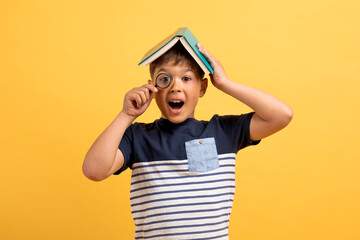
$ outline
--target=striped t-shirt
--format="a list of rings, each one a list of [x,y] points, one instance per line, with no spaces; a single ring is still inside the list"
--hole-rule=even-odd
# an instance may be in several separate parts
[[[249,135],[249,127],[253,112],[248,114],[222,116],[214,115],[210,121],[200,121],[190,118],[179,124],[175,124],[165,119],[161,118],[150,124],[134,123],[127,129],[118,147],[124,155],[124,166],[114,174],[119,174],[130,166],[132,173],[130,196],[131,209],[136,228],[135,233],[135,239],[228,239],[228,227],[235,189],[235,159],[237,151],[247,146],[260,143],[251,141]]]

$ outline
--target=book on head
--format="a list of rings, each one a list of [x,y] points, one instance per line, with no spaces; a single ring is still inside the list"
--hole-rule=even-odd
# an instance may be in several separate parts
[[[201,54],[196,45],[199,41],[195,37],[188,28],[184,27],[185,28],[180,28],[155,46],[146,53],[138,65],[146,66],[155,60],[162,55],[172,47],[179,41],[181,42],[184,47],[199,65],[206,74],[213,74],[213,69],[208,61],[203,54]]]

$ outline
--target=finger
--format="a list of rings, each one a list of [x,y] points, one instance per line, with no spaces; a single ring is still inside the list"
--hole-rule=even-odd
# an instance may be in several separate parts
[[[134,100],[136,104],[136,108],[141,108],[142,104],[143,106],[141,96],[138,94],[137,93],[134,99]]]
[[[150,94],[150,99],[152,99],[155,95],[156,92],[158,92],[158,90],[155,86],[150,84],[147,84],[143,86],[146,87],[148,90]]]
[[[198,42],[198,47],[200,52],[204,55],[205,55],[205,56],[210,63],[212,66],[214,62],[215,64],[215,60],[212,54],[208,51],[199,43]]]
[[[144,87],[143,90],[144,88],[145,98],[146,96],[146,100],[147,102],[150,98],[151,92],[148,88]]]
[[[134,108],[137,108],[138,106],[138,96],[133,90],[127,94],[126,100],[130,102]]]
[[[150,94],[150,98],[151,97],[155,94],[151,94],[157,92],[158,92],[158,90],[154,85],[150,84],[147,84],[142,87],[148,88],[147,89]]]
[[[204,50],[204,51],[206,55],[211,61],[213,63],[217,63],[217,59],[215,57],[212,53],[205,49]]]
[[[145,92],[146,90],[139,88],[138,90],[137,88],[136,94],[140,97],[141,101],[140,104],[143,105],[147,100],[147,98]]]
[[[149,91],[154,92],[158,92],[158,90],[154,85],[150,84],[147,84],[143,86],[149,89]]]
[[[202,44],[199,42],[197,44],[198,49],[200,50],[204,48]]]
[[[198,47],[200,52],[208,56],[209,56],[209,52],[207,50],[202,44],[198,43]]]
[[[135,90],[133,89],[132,91],[128,93],[128,98],[127,96],[128,101],[132,103],[135,108],[139,107],[138,106],[139,98],[138,100],[138,95],[135,91],[134,93]]]
[[[143,91],[145,95],[146,99],[145,101],[147,102],[148,101],[155,95],[151,93],[153,92],[150,90],[151,85],[150,87],[149,87],[145,85],[142,87],[141,88]],[[156,92],[157,90],[157,88],[153,87],[155,90]]]
[[[138,108],[140,108],[146,101],[145,93],[138,88],[136,88],[132,90],[132,94],[131,96],[135,104],[134,106]]]
[[[205,48],[199,43],[197,43],[197,46],[199,50],[202,54],[206,55]]]

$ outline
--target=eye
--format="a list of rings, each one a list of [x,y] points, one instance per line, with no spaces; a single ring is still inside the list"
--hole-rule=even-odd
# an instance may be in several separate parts
[[[165,73],[160,73],[156,78],[155,82],[155,86],[161,88],[166,88],[171,84],[172,80],[171,76]]]
[[[171,78],[169,77],[163,77],[159,79],[157,79],[161,82],[167,83],[171,81]]]
[[[188,77],[184,77],[183,80],[186,81],[190,81],[192,79]]]

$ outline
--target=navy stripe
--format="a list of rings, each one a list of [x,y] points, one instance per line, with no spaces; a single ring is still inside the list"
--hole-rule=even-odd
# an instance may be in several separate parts
[[[158,228],[149,229],[141,231],[137,231],[134,233],[148,232],[160,230],[171,229],[183,228],[190,227],[198,227],[211,226],[216,225],[223,224],[228,222],[228,220],[224,220],[226,221],[222,221],[213,223],[199,224],[187,225],[173,226]]]
[[[130,193],[151,188],[164,187],[174,186],[189,185],[201,184],[214,183],[225,181],[228,181],[235,182],[235,179],[233,178],[229,179],[224,179],[208,181],[200,182],[192,182],[184,183],[170,184],[156,185],[148,186],[140,188],[130,190]]]
[[[192,192],[212,190],[216,190],[220,189],[231,188],[235,189],[235,186],[233,186],[229,185],[231,186],[227,186],[215,187],[210,188],[192,189],[187,189],[179,190],[169,191],[157,192],[149,193],[132,197],[131,196],[130,200],[141,198],[143,197],[156,195],[163,194],[173,193],[188,192]]]
[[[217,211],[221,210],[230,209],[233,207],[231,206],[227,207],[223,207],[215,209],[211,209],[195,210],[184,211],[170,212],[161,213],[149,215],[143,217],[133,218],[135,220],[133,221],[138,220],[153,217],[166,215],[183,214],[192,213],[209,212]],[[165,221],[163,222],[168,222],[166,221]]]
[[[235,167],[235,164],[227,164],[226,165],[222,165],[219,167]]]
[[[224,158],[219,158],[220,161],[225,160],[230,160],[228,159],[236,160],[236,157],[222,157]]]
[[[225,237],[229,235],[227,234],[222,234],[224,235],[220,235],[212,237],[208,238],[210,237],[205,238],[201,238],[191,239],[187,239],[190,240],[201,240],[216,239],[221,237]]]
[[[221,203],[228,202],[232,202],[231,198],[226,200],[224,200],[212,202],[192,203],[186,204],[180,204],[168,205],[153,207],[145,209],[140,210],[132,211],[132,214],[139,213],[139,212],[143,212],[158,209],[165,208],[178,207],[191,206],[204,205],[208,205]]]
[[[158,237],[162,237],[178,235],[182,235],[197,234],[207,233],[219,231],[227,229],[227,227],[222,228],[213,230],[200,231],[196,232],[186,232],[178,233],[162,234],[150,236],[146,236],[142,238],[146,239]],[[140,239],[143,237],[137,237],[134,239]]]
[[[225,213],[225,214],[216,215],[212,216],[199,217],[195,218],[186,218],[170,219],[158,221],[149,222],[138,224],[135,223],[136,226],[142,226],[154,224],[166,222],[184,221],[200,220],[207,219],[217,218],[225,216],[229,216],[230,215],[229,213]]]
[[[131,185],[133,185],[149,181],[161,180],[178,179],[192,178],[201,177],[205,177],[218,175],[227,174],[235,174],[235,172],[234,171],[230,171],[228,172],[220,172],[208,174],[194,175],[188,176],[170,177],[159,178],[147,179],[134,182],[131,183]]]
[[[229,195],[234,195],[234,192],[229,192],[231,193],[226,193],[218,194],[208,195],[192,196],[188,196],[172,198],[157,199],[144,202],[133,204],[130,205],[133,207],[140,205],[146,204],[154,202],[165,201],[175,200],[184,199],[200,198],[213,197]]]
[[[161,163],[148,165],[136,166],[132,168],[132,170],[141,168],[157,166],[176,166],[187,165],[188,163],[186,162],[184,163]],[[231,160],[235,160],[235,157],[225,157],[223,158],[219,158],[219,161],[233,159]]]

